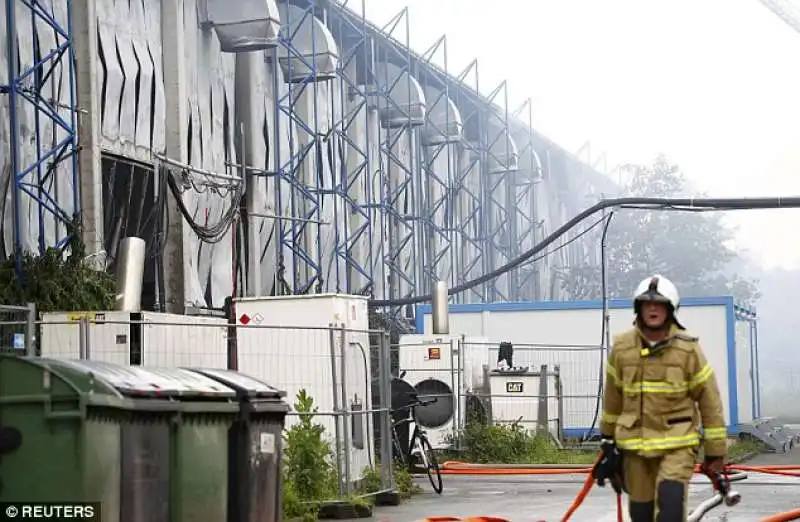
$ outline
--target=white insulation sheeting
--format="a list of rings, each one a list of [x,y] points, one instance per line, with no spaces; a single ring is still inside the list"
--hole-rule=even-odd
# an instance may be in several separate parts
[[[96,73],[96,78],[102,106],[100,145],[104,151],[147,162],[151,160],[151,150],[163,154],[165,143],[165,100],[162,64],[161,27],[161,9],[158,5],[140,0],[97,0],[96,11],[99,37],[98,44],[100,56]]]
[[[190,123],[189,131],[189,164],[207,171],[232,174],[234,170],[227,168],[226,163],[238,163],[234,147],[235,123],[235,55],[222,53],[215,32],[199,30],[195,1],[185,1],[184,16],[186,31],[185,59],[187,66]],[[210,288],[211,300],[210,305],[220,307],[232,291],[232,234],[230,230],[222,240],[214,244],[203,243],[186,225],[184,231],[184,243],[190,251],[190,263],[184,276],[187,283],[186,300],[197,307],[206,305],[205,295]],[[195,221],[210,225],[218,223],[231,203],[233,192],[223,193],[206,189],[184,191],[183,200]]]
[[[154,154],[164,154],[166,138],[166,92],[177,87],[165,84],[162,64],[169,53],[182,52],[188,118],[182,124],[189,159],[173,158],[214,173],[238,176],[241,160],[258,171],[248,174],[246,204],[249,210],[244,288],[249,296],[308,287],[307,291],[369,293],[378,298],[420,293],[434,276],[456,284],[480,276],[487,267],[505,263],[509,251],[531,247],[534,237],[516,238],[503,221],[519,219],[517,229],[530,223],[535,206],[539,239],[557,227],[577,204],[564,205],[563,199],[576,198],[566,181],[546,178],[531,189],[496,186],[497,203],[487,206],[486,175],[494,168],[477,146],[464,143],[460,111],[476,112],[474,106],[460,108],[455,86],[445,95],[424,75],[381,60],[384,53],[359,51],[353,60],[351,47],[358,39],[342,38],[338,12],[299,22],[296,8],[282,25],[301,28],[293,37],[284,28],[283,39],[291,38],[294,51],[279,49],[237,54],[223,52],[216,31],[199,23],[200,0],[183,1],[183,48],[162,45],[162,5],[159,0],[96,0],[99,54],[95,73],[102,109],[98,142],[103,152],[152,163]],[[186,305],[219,307],[232,290],[232,233],[214,245],[204,243],[184,224]],[[196,222],[210,227],[220,220],[232,203],[233,191],[209,189],[198,174],[182,198]],[[23,194],[23,242],[29,250],[38,246],[38,206]],[[20,113],[22,163],[34,163],[32,111],[28,105]],[[549,258],[539,263],[543,299],[559,296],[558,284],[549,275],[548,264],[566,261]],[[13,232],[10,192],[6,189],[2,213],[5,248],[10,250]],[[58,67],[51,78],[53,96],[67,103],[66,71]],[[23,28],[18,36],[22,63],[33,63],[32,32]],[[69,211],[74,191],[65,174],[54,191],[61,206]],[[0,98],[0,141],[8,147],[7,96]],[[66,24],[66,0],[43,0],[62,24]],[[480,258],[488,246],[487,229],[496,228],[494,260]],[[39,37],[42,48],[54,47],[54,32],[41,29]],[[0,186],[7,186],[8,155],[0,155]],[[480,300],[480,288],[458,296],[459,301]],[[447,135],[441,142],[431,142],[432,123]],[[52,219],[44,226],[50,244],[57,233]],[[19,27],[24,27],[27,10],[18,4]],[[508,279],[495,282],[502,294],[510,292]],[[52,136],[53,130],[45,120],[40,136]],[[0,75],[6,76],[5,53],[0,53]],[[304,60],[315,63],[314,68],[296,68]],[[519,206],[516,213],[502,206]],[[317,68],[316,81],[308,76]],[[66,161],[57,168],[71,168]]]

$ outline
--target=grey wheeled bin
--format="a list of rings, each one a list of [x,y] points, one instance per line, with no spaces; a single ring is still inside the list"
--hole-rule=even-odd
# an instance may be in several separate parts
[[[229,447],[230,463],[228,479],[228,522],[281,521],[282,517],[281,442],[285,419],[290,407],[283,399],[286,393],[250,376],[231,370],[205,369],[194,369],[194,371],[215,380],[236,391],[239,406],[239,419],[229,428]]]

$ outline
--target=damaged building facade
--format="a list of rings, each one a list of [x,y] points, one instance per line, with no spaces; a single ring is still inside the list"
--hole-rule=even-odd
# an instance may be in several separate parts
[[[460,73],[444,69],[445,39],[423,54],[412,52],[404,40],[407,21],[399,17],[382,30],[368,21],[357,2],[241,0],[234,11],[226,0],[6,0],[0,31],[5,51],[1,56],[0,141],[9,154],[2,156],[2,246],[6,257],[18,249],[34,251],[63,244],[72,229],[66,225],[79,212],[89,254],[98,267],[113,268],[122,237],[137,236],[147,240],[144,307],[182,313],[191,308],[220,308],[227,296],[341,292],[391,299],[428,293],[437,279],[454,287],[501,266],[548,235],[570,217],[613,189],[610,180],[532,129],[529,106],[506,107],[504,85],[481,95],[477,88],[477,61]],[[584,240],[453,297],[460,303],[570,298],[560,289],[560,269],[578,263],[596,262],[599,245]]]

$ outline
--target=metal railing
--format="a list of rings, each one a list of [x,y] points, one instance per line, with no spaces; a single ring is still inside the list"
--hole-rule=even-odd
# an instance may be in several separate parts
[[[392,379],[403,371],[403,379],[424,396],[438,397],[437,402],[416,411],[435,448],[459,448],[459,435],[472,415],[497,424],[514,423],[550,436],[557,441],[582,435],[590,425],[596,409],[601,348],[597,346],[561,346],[514,343],[514,371],[495,371],[499,345],[468,341],[453,335],[448,343],[414,360],[407,355],[421,345],[390,345],[388,334],[381,330],[355,330],[336,323],[323,327],[263,325],[257,319],[245,324],[233,324],[223,317],[111,312],[45,314],[35,322],[35,308],[12,308],[8,310],[21,315],[12,320],[18,347],[21,332],[25,339],[21,352],[49,357],[103,361],[117,364],[170,367],[232,368],[285,391],[291,404],[300,390],[305,390],[316,402],[315,421],[322,425],[331,445],[341,494],[352,494],[367,467],[379,467],[384,491],[394,488],[391,433]],[[287,430],[298,422],[301,413],[292,411],[286,421]],[[439,363],[431,367],[431,356]]]
[[[34,303],[30,303],[26,306],[22,306],[0,305],[0,352],[26,354],[33,350],[36,341],[35,337],[36,331],[35,325],[36,315],[36,307]]]
[[[332,448],[332,459],[341,495],[354,494],[368,467],[378,469],[381,477],[381,490],[373,493],[389,492],[395,488],[392,461],[390,406],[391,369],[388,335],[385,331],[348,329],[341,324],[331,324],[326,327],[247,325],[232,325],[224,318],[141,313],[92,312],[84,313],[43,314],[42,319],[34,323],[40,331],[38,349],[29,353],[43,357],[87,360],[134,366],[216,368],[234,369],[286,392],[286,399],[292,406],[299,391],[304,390],[314,401],[315,411],[308,414],[292,410],[287,417],[285,429],[296,425],[302,415],[314,415],[314,422],[320,424]]]

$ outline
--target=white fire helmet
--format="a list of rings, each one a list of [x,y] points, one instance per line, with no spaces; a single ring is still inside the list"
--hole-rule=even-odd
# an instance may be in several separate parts
[[[676,286],[668,279],[657,274],[643,280],[637,287],[634,296],[634,310],[638,315],[639,307],[639,303],[646,301],[664,302],[671,306],[674,319],[679,326],[676,315],[680,304],[680,297]]]

